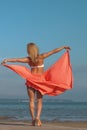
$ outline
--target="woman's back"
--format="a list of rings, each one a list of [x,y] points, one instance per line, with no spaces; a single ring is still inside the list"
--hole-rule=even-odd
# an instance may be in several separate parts
[[[37,60],[37,62],[33,63],[31,58],[29,56],[29,63],[28,63],[31,68],[31,72],[35,74],[42,74],[44,71],[44,60],[42,56],[40,55],[38,55]]]

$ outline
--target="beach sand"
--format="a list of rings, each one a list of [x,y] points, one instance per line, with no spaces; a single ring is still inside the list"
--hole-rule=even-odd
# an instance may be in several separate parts
[[[35,126],[31,126],[31,122],[29,121],[16,121],[4,119],[0,119],[0,130],[87,130],[87,122],[47,122],[43,121],[43,123],[41,127]]]

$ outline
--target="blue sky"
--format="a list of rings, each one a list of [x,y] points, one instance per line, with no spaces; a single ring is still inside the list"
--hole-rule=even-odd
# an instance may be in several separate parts
[[[72,50],[71,51],[70,53],[72,66],[74,75],[74,86],[73,90],[69,91],[68,91],[62,95],[54,98],[64,98],[72,100],[86,101],[87,99],[87,62],[86,58],[87,54],[87,0],[0,0],[0,61],[5,58],[19,57],[23,57],[27,55],[26,50],[26,44],[31,41],[37,43],[40,49],[40,52],[46,52],[60,46],[66,45],[70,46]],[[22,98],[23,97],[27,97],[26,87],[24,87],[24,80],[22,79],[17,75],[11,71],[3,67],[0,67],[0,97],[18,97]],[[50,57],[45,61],[46,67],[54,62],[64,51]]]

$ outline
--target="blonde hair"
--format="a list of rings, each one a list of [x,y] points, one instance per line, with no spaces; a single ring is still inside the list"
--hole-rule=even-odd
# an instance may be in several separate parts
[[[31,59],[33,63],[36,63],[38,61],[37,57],[39,54],[39,50],[35,43],[28,43],[27,46],[27,51],[30,56]]]

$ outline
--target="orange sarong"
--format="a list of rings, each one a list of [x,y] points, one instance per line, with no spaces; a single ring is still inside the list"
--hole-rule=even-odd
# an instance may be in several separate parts
[[[31,87],[39,91],[42,95],[46,95],[46,94],[51,96],[55,96],[61,94],[67,90],[71,89],[72,87],[73,76],[72,75],[72,70],[71,66],[70,61],[69,51],[67,51],[52,65],[42,74],[32,74],[30,70],[26,67],[21,65],[8,65],[6,64],[3,66],[7,67],[15,72],[19,75],[26,80],[26,85],[27,87]]]

